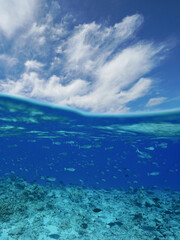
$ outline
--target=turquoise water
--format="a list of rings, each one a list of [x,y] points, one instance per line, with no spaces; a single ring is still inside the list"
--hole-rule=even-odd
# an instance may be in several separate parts
[[[5,176],[13,174],[24,178],[29,182],[34,182],[45,185],[50,182],[58,186],[60,183],[80,185],[86,187],[109,189],[110,188],[124,189],[141,187],[162,189],[167,188],[176,189],[180,189],[180,160],[180,110],[166,112],[111,115],[103,115],[84,113],[65,108],[61,108],[56,106],[15,98],[10,96],[0,95],[0,139],[1,143],[0,156],[0,175]]]
[[[180,235],[180,138],[180,109],[167,112],[109,115],[90,114],[28,100],[17,98],[10,96],[0,95],[0,234],[0,240],[51,240],[55,239],[66,240],[97,240],[101,239],[108,240],[180,240]]]

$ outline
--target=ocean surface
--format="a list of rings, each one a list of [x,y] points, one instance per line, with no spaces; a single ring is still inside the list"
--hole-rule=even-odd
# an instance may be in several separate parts
[[[0,203],[5,206],[0,208],[0,240],[22,239],[26,240],[31,239],[81,239],[85,240],[92,239],[118,240],[123,239],[134,240],[138,239],[155,240],[162,239],[173,240],[180,239],[179,225],[180,217],[180,110],[174,110],[166,112],[108,115],[84,113],[70,109],[0,94]],[[66,220],[66,223],[59,224]]]

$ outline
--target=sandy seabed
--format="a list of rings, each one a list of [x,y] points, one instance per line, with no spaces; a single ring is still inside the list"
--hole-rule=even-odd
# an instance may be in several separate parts
[[[167,190],[146,190],[142,188],[138,189],[124,190],[104,190],[90,189],[72,185],[55,187],[54,185],[43,186],[36,184],[28,183],[24,180],[15,176],[11,176],[0,180],[0,240],[51,240],[55,239],[64,240],[156,240],[180,240],[180,192]]]

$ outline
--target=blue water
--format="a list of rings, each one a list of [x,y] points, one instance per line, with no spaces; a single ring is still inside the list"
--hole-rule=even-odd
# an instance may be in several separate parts
[[[62,184],[67,184],[80,185],[85,187],[102,188],[106,189],[113,188],[122,189],[137,188],[141,187],[163,189],[167,188],[180,190],[180,110],[166,112],[113,115],[107,115],[87,114],[69,109],[16,98],[10,96],[0,95],[0,177],[15,175],[22,177],[29,182],[35,182],[42,185],[53,184],[57,185]]]

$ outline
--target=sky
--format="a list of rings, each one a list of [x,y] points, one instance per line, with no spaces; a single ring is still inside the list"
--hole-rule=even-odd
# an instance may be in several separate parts
[[[102,113],[144,112],[166,110],[180,108],[180,4],[179,0],[154,0],[148,1],[138,0],[24,0],[0,0],[0,93],[18,96],[55,104],[89,112]]]

